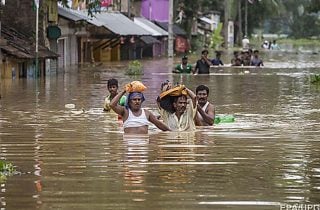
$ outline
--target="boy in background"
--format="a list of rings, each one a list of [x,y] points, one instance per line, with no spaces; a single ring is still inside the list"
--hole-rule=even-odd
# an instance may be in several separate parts
[[[109,112],[111,110],[110,103],[113,98],[118,94],[118,80],[113,78],[111,79],[109,79],[107,83],[107,87],[109,92],[109,95],[105,98],[104,103],[104,111]],[[124,95],[120,98],[119,103],[119,105],[124,106],[126,102],[126,96]]]

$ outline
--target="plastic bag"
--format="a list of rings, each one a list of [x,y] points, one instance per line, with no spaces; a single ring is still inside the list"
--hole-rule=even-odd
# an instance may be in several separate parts
[[[133,81],[133,82],[126,84],[125,87],[126,92],[130,93],[135,92],[142,92],[146,90],[147,88],[142,82],[138,81]]]

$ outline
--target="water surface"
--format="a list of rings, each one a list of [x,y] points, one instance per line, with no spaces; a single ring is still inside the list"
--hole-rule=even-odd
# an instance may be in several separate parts
[[[267,68],[234,69],[226,68],[211,69],[211,75],[170,75],[170,68],[181,59],[170,60],[162,59],[143,61],[145,74],[140,77],[123,76],[127,63],[123,62],[67,70],[65,74],[52,75],[41,80],[25,79],[5,80],[1,81],[0,140],[0,158],[13,163],[22,174],[13,176],[0,186],[0,210],[21,209],[137,209],[168,209],[172,210],[217,209],[280,209],[280,205],[289,204],[318,204],[320,195],[320,157],[319,153],[320,113],[319,86],[309,84],[309,75],[319,73],[320,67],[317,55],[301,55],[291,54],[285,55],[279,54],[263,54]],[[194,133],[164,133],[152,126],[148,136],[140,137],[123,136],[121,124],[114,114],[102,112],[103,99],[107,94],[106,81],[112,77],[118,78],[121,86],[130,81],[137,79],[142,80],[148,88],[145,94],[147,99],[144,106],[156,112],[155,100],[159,92],[160,83],[166,79],[182,83],[194,90],[198,84],[207,84],[210,89],[210,101],[214,102],[218,114],[233,114],[236,118],[235,122],[200,128]],[[74,104],[75,108],[66,108],[66,104]],[[189,56],[192,63],[198,56]]]

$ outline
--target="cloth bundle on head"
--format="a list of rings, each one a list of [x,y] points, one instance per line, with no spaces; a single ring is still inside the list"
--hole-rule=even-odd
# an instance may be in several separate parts
[[[126,84],[125,87],[126,92],[130,93],[135,92],[142,92],[146,90],[147,89],[145,85],[139,81],[133,81],[133,82]]]
[[[159,97],[159,99],[160,107],[165,110],[171,113],[174,113],[175,111],[173,106],[174,98],[182,95],[186,95],[187,97],[187,92],[184,85],[180,85],[178,86],[177,86],[161,93]]]
[[[169,80],[164,81],[161,85],[161,89],[160,87],[161,92],[167,91],[167,90],[171,89],[172,84],[171,83]]]
[[[129,101],[134,98],[138,97],[141,98],[141,103],[145,101],[145,97],[144,97],[143,93],[139,92],[133,92],[129,93],[129,94],[126,100],[125,106],[128,110],[129,106]]]
[[[179,85],[175,87],[161,93],[160,95],[160,99],[161,99],[166,96],[174,96],[187,95],[187,91],[185,90],[185,86],[183,85]]]

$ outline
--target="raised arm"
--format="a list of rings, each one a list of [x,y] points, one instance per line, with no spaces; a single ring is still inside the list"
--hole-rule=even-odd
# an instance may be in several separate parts
[[[197,102],[195,93],[189,89],[187,88],[185,88],[189,97],[191,98],[193,104],[193,108],[194,106],[195,108],[197,103],[195,102]]]
[[[207,112],[203,110],[199,104],[197,106],[197,110],[202,117],[203,120],[209,125],[213,125],[214,121],[215,113],[215,109],[213,105],[211,104],[210,103],[207,109]]]
[[[206,56],[203,56],[203,57],[205,61],[209,67],[213,64],[212,63]]]
[[[119,115],[123,116],[125,112],[125,107],[119,105],[119,101],[120,99],[126,92],[127,91],[123,90],[120,92],[111,100],[110,105],[111,109]]]

